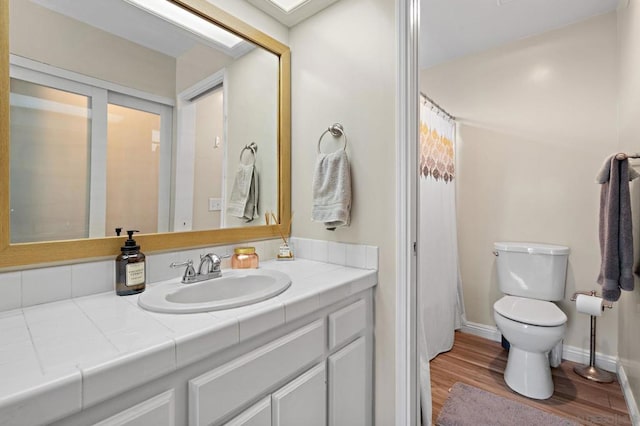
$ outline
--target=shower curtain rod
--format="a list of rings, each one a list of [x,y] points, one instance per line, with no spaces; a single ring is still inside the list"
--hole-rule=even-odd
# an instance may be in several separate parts
[[[441,112],[448,118],[453,121],[455,121],[456,117],[450,114],[443,108],[434,101],[428,96],[422,92],[420,92],[421,97],[422,96],[428,101],[437,109]]]

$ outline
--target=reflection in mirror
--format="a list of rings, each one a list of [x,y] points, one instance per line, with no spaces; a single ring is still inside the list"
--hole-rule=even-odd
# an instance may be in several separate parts
[[[10,106],[10,215],[11,243],[36,242],[112,236],[116,227],[138,229],[144,234],[261,225],[266,211],[278,213],[278,163],[279,57],[168,2],[141,0],[11,0],[9,4],[11,83]],[[250,161],[240,153],[253,142],[257,147]],[[257,209],[250,209],[251,202],[257,202]],[[155,9],[158,4],[172,9]]]

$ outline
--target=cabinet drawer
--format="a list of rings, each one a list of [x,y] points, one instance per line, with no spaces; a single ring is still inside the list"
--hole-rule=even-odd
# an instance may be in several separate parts
[[[280,382],[294,375],[324,356],[324,321],[318,320],[310,324],[247,354],[235,360],[189,381],[189,424],[193,426],[198,425],[207,425],[218,421],[256,397],[266,393]]]
[[[175,423],[175,397],[174,390],[172,389],[147,400],[117,414],[94,425],[95,426],[143,426],[147,425],[168,426],[173,426]]]
[[[329,315],[329,345],[330,351],[346,342],[366,328],[366,304],[364,300],[360,300]]]

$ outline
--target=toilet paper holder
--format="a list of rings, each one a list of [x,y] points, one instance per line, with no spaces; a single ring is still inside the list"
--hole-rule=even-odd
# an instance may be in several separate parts
[[[596,317],[591,314],[590,319],[590,361],[588,365],[579,365],[574,367],[574,372],[579,375],[589,380],[601,383],[609,383],[614,381],[615,376],[611,373],[595,366],[595,355],[596,351],[595,347],[596,339]],[[590,291],[581,291],[575,292],[571,298],[571,301],[576,301],[578,295],[584,295],[598,297],[596,290]],[[604,302],[603,300],[602,311],[606,308],[612,309],[613,307],[611,301]]]
[[[594,290],[590,291],[578,291],[574,293],[570,300],[575,302],[577,300],[577,296],[581,294],[584,295],[598,297],[596,292],[597,291]],[[613,307],[612,303],[608,301],[607,302],[603,301],[603,305],[602,306],[604,311],[604,308],[612,309]]]

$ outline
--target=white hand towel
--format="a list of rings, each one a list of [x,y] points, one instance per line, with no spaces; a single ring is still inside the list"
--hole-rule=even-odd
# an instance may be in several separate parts
[[[313,179],[312,195],[313,197],[312,220],[324,223],[327,230],[333,230],[337,227],[350,225],[351,197],[351,181],[349,160],[344,149],[328,154],[319,153],[317,159]]]
[[[244,218],[248,223],[258,216],[258,177],[254,165],[248,165],[240,164],[236,174],[227,210],[228,214],[235,217]]]

